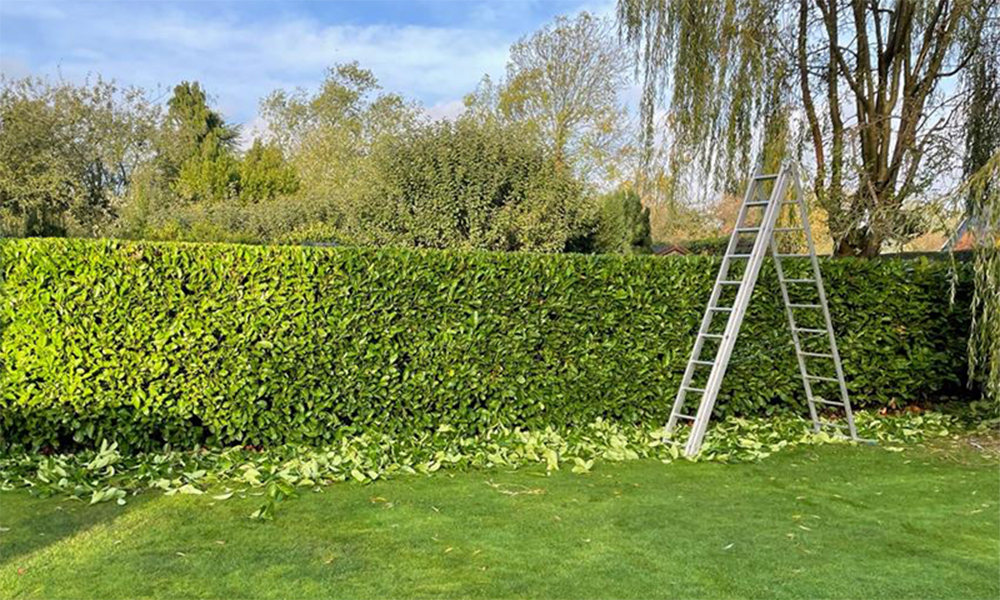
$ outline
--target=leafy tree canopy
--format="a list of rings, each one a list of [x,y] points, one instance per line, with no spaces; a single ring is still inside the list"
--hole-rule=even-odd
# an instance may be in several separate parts
[[[102,232],[119,211],[137,170],[152,154],[152,143],[158,120],[158,111],[138,88],[123,88],[112,82],[101,79],[78,86],[63,82],[52,83],[36,78],[0,79],[0,233],[7,235],[94,235]]]

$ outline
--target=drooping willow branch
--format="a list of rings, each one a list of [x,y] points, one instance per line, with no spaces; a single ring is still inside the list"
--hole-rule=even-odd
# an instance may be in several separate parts
[[[978,380],[982,382],[984,395],[994,401],[1000,411],[1000,152],[996,152],[976,173],[950,194],[951,198],[965,198],[970,204],[966,230],[974,241],[972,317],[968,346],[969,385],[975,385]]]

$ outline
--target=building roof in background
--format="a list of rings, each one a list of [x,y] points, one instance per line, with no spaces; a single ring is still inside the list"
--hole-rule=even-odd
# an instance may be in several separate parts
[[[654,255],[660,256],[681,255],[686,255],[691,254],[689,250],[677,244],[667,244],[653,248]]]

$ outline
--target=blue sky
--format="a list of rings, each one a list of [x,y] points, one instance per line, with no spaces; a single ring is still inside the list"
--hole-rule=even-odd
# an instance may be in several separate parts
[[[277,88],[316,87],[328,65],[355,60],[374,71],[384,88],[421,101],[433,116],[453,116],[460,108],[460,100],[487,73],[495,77],[503,73],[510,44],[560,14],[573,14],[584,9],[606,15],[613,11],[613,0],[481,1],[441,0],[433,1],[271,2],[56,2],[37,0],[5,0],[0,3],[0,71],[9,76],[41,75],[79,82],[94,74],[163,93],[181,80],[198,80],[204,85],[228,120],[251,125],[260,97]]]

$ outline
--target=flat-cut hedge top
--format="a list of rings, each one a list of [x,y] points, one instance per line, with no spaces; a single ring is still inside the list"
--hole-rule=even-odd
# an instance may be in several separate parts
[[[0,367],[0,431],[5,445],[92,445],[107,437],[136,448],[162,444],[323,442],[361,429],[405,433],[447,426],[473,431],[501,425],[535,427],[588,423],[599,416],[623,422],[665,421],[719,264],[709,257],[672,258],[255,246],[48,239],[10,240],[0,245],[2,284]],[[958,388],[964,367],[968,272],[963,266],[958,302],[949,304],[948,264],[923,261],[822,261],[829,300],[853,402],[862,407],[911,403]],[[803,408],[803,393],[773,270],[765,265],[718,402],[718,412],[747,414]]]

